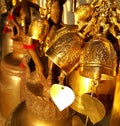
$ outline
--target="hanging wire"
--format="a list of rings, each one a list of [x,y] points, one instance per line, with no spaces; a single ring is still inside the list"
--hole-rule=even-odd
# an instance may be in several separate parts
[[[86,117],[85,126],[87,126],[89,117],[87,115]]]

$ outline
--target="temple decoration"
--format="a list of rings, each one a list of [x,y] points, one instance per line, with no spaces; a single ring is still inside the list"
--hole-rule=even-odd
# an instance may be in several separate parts
[[[98,125],[102,126],[102,121],[110,116],[109,122],[113,125],[117,126],[120,119],[119,112],[118,113],[119,108],[117,100],[120,96],[116,97],[119,92],[119,65],[120,29],[120,8],[118,0],[88,0],[84,1],[74,0],[24,0],[12,0],[13,7],[8,15],[9,21],[7,22],[12,28],[11,33],[12,31],[15,40],[22,40],[23,57],[19,65],[25,69],[25,75],[20,87],[20,95],[22,98],[21,102],[8,117],[4,126],[27,126],[25,125],[34,126],[38,125],[47,126],[74,126],[78,125],[85,126]],[[0,91],[4,90],[3,89],[0,82]],[[114,115],[117,111],[118,118]],[[108,122],[105,121],[106,125],[109,126]],[[0,99],[5,95],[1,94]],[[0,105],[4,106],[1,100]],[[9,83],[8,79],[6,79],[6,83]],[[14,47],[17,47],[16,43]]]

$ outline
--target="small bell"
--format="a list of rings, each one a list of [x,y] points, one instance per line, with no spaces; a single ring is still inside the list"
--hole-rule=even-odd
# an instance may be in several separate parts
[[[47,34],[49,30],[49,26],[50,28],[48,21],[45,19],[38,19],[40,18],[33,20],[30,25],[29,27],[29,31],[28,32],[29,36],[30,36],[34,39],[39,40],[39,38],[41,42],[43,39]]]

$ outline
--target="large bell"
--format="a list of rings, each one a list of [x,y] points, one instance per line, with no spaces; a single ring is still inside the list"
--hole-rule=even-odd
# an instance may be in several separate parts
[[[51,119],[52,120],[45,120],[41,119],[30,113],[27,109],[27,108],[25,104],[25,102],[21,103],[15,110],[14,113],[11,114],[5,124],[5,126],[19,126],[17,125],[22,126],[38,126],[36,125],[41,126],[72,126],[72,117],[66,118],[68,119],[53,120],[52,116]],[[50,115],[45,115],[48,116]]]
[[[104,105],[107,113],[111,107],[111,105],[115,87],[115,81],[117,62],[117,57],[116,52],[113,47],[113,46],[110,41],[105,38],[105,37],[101,35],[97,35],[87,43],[81,52],[80,61],[80,67],[75,71],[71,72],[70,76],[68,78],[69,84],[75,93],[76,97],[72,105],[71,104],[71,108],[78,112],[83,114],[86,115],[86,113],[89,113],[89,110],[84,110],[84,103],[88,104],[87,107],[88,105],[91,109],[92,111],[93,105],[90,105],[90,102],[89,102],[91,99],[83,99],[84,95],[87,94],[91,94],[91,98],[93,97],[94,99],[94,93],[96,97],[97,95],[98,101],[94,103],[97,103],[99,100],[99,105],[102,106]],[[105,112],[104,108],[101,110],[99,106],[97,109]],[[99,119],[99,122],[101,118],[100,118],[93,123],[96,123]],[[96,116],[97,118],[97,113]]]
[[[20,89],[22,81],[24,81],[25,77],[25,69],[23,68],[21,68],[21,64],[23,56],[23,45],[21,41],[19,40],[15,40],[14,38],[13,43],[13,52],[10,53],[5,56],[2,60],[0,66],[0,111],[3,117],[5,118],[9,117],[8,116],[14,109],[22,100],[20,94]]]

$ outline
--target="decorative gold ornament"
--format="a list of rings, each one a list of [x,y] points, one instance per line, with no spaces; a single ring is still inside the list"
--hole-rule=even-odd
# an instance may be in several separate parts
[[[72,89],[67,86],[66,86],[59,84],[53,84],[50,89],[50,94],[52,99],[60,111],[62,111],[66,108],[72,104],[75,98],[74,91],[73,93]]]
[[[81,54],[80,61],[80,75],[82,75],[82,76],[94,79],[106,80],[110,80],[114,78],[116,75],[117,59],[117,55],[115,50],[113,46],[109,40],[107,40],[104,36],[97,34],[99,35],[95,35],[86,45],[83,49]]]
[[[115,80],[117,64],[117,56],[116,52],[113,47],[113,46],[110,41],[106,39],[103,35],[97,34],[87,43],[85,45],[81,52],[80,61],[80,65],[78,70],[77,71],[73,71],[68,78],[69,82],[69,84],[75,93],[76,97],[75,96],[75,100],[71,106],[74,110],[79,112],[80,113],[87,115],[87,114],[83,108],[84,108],[84,104],[83,103],[85,99],[84,98],[82,102],[79,102],[83,94],[87,93],[91,94],[91,100],[94,96],[94,93],[97,97],[98,95],[98,102],[99,100],[99,95],[113,95],[115,87]],[[103,87],[109,88],[108,89],[107,94],[106,91]],[[97,120],[94,122],[91,117],[92,122],[95,123],[99,120]],[[104,115],[106,113],[104,108]],[[103,118],[98,118],[100,119],[99,121]],[[88,102],[90,100],[89,98]],[[89,104],[88,104],[89,106],[91,105]],[[104,102],[103,105],[104,107]]]
[[[49,26],[50,28],[48,21],[45,19],[36,19],[32,21],[29,27],[29,29],[28,33],[31,38],[38,40],[39,40],[41,43],[44,38],[45,38],[49,31]]]
[[[71,31],[72,32],[67,32],[61,31],[61,33],[59,33],[59,37],[56,33],[56,36],[53,38],[52,43],[53,43],[51,47],[47,50],[46,54],[48,57],[49,58],[59,67],[63,70],[65,74],[68,74],[79,65],[80,53],[83,42],[82,38],[81,38],[77,32],[76,33]]]

